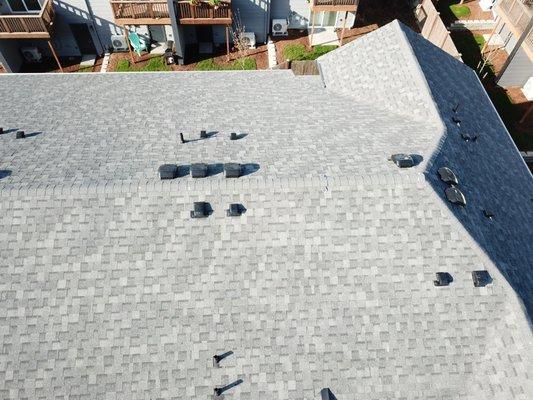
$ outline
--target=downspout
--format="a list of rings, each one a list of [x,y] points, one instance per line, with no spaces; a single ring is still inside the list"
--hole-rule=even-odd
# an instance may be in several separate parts
[[[180,66],[184,64],[185,49],[185,45],[183,42],[183,30],[181,26],[177,24],[177,19],[174,0],[167,0],[167,4],[169,12],[173,34],[174,42],[174,50],[177,57],[177,62]]]
[[[271,11],[271,4],[272,0],[264,0],[266,1],[267,9],[265,13],[266,20],[265,23],[265,35],[266,41],[264,42],[268,43],[269,35],[270,31]]]
[[[84,0],[86,5],[87,9],[91,22],[92,27],[95,33],[102,52],[105,53],[106,49],[103,45],[100,37],[98,31],[96,23],[94,14],[89,0]]]

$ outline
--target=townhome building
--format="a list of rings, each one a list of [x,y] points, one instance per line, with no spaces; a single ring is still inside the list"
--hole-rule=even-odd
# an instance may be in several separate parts
[[[0,62],[8,72],[19,72],[24,62],[38,62],[44,57],[54,58],[59,64],[62,57],[78,57],[84,55],[100,55],[108,51],[127,51],[128,43],[126,38],[129,31],[135,31],[146,44],[148,52],[165,50],[171,40],[179,64],[190,62],[192,54],[201,53],[208,54],[221,48],[228,51],[232,41],[232,32],[237,21],[250,36],[250,45],[266,43],[269,36],[284,36],[292,29],[307,31],[332,30],[339,28],[351,28],[354,24],[359,0],[208,0],[43,0],[1,0],[0,5]]]
[[[533,98],[533,0],[499,0],[493,9],[497,17],[498,22],[495,31],[502,39],[505,49],[509,55],[499,76],[499,84],[502,86],[516,86],[525,87]]]

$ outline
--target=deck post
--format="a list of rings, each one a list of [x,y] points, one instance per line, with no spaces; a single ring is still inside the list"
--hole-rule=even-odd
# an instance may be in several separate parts
[[[345,31],[346,22],[348,14],[348,13],[346,10],[344,17],[342,31],[341,30],[340,46],[344,45],[343,44],[343,42]]]
[[[229,62],[230,47],[229,42],[229,25],[226,25],[225,33],[226,37],[226,42],[227,58]]]
[[[482,57],[491,40],[495,32],[498,27],[500,21],[499,20],[499,16],[497,16],[495,21],[496,23],[487,41],[485,41],[485,42],[482,49],[481,50]]]
[[[132,51],[131,44],[129,40],[128,34],[129,30],[127,26],[128,25],[124,25],[125,39],[127,43],[129,52],[130,58],[132,64],[135,64],[135,60]]]
[[[531,113],[533,112],[533,102],[529,107],[527,111],[526,111],[521,119],[520,118],[519,124],[523,124]]]
[[[54,58],[61,72],[63,73],[64,71],[61,64],[59,59],[52,44],[51,40],[47,40],[47,42]]]
[[[309,41],[309,46],[312,47],[312,42],[315,26],[314,13],[311,9],[310,16],[312,23],[312,27],[310,36]]]

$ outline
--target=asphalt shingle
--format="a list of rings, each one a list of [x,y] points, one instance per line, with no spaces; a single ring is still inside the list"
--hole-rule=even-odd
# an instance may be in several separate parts
[[[94,74],[0,76],[0,119],[5,128],[43,133],[16,141],[11,132],[0,137],[0,170],[11,171],[0,179],[0,397],[8,399],[212,399],[213,388],[243,379],[226,397],[238,399],[318,399],[326,386],[340,399],[530,399],[532,392],[531,329],[524,309],[531,286],[531,179],[473,73],[395,22],[326,56],[320,61],[323,77],[294,77],[289,71],[162,74]],[[225,179],[222,173],[198,180],[187,176],[160,182],[157,168],[166,162],[186,166],[193,162],[258,164],[259,170],[237,179]],[[465,104],[481,104],[477,116],[468,123],[484,132],[481,142],[464,143],[447,119],[446,109],[457,97],[456,91],[464,91]],[[463,210],[447,204],[436,171],[445,164],[455,171],[468,202]],[[367,99],[362,91],[373,79],[363,63],[355,75],[347,67],[370,54],[376,48],[382,74],[397,74],[393,85],[377,83]],[[422,155],[422,164],[402,171],[387,159],[393,151]],[[473,287],[471,271],[487,269],[494,281],[486,287]],[[190,219],[196,201],[208,201],[214,211],[208,218]],[[450,272],[454,281],[447,287],[434,287],[435,272]],[[196,139],[202,129],[218,133],[208,139],[181,144],[177,133]],[[241,217],[227,217],[229,204],[240,203],[247,209]],[[451,69],[466,86],[457,88],[443,81]],[[212,356],[230,350],[235,353],[213,368]],[[492,222],[475,212],[490,205],[496,216]],[[240,140],[229,141],[232,130],[248,134]],[[398,51],[384,53],[384,44],[393,42]]]

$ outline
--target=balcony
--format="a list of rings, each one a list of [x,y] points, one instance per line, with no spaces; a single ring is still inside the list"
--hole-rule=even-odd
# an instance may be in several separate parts
[[[529,22],[533,15],[533,6],[526,4],[520,0],[501,0],[496,7],[496,11],[502,20],[517,39],[520,37],[527,27]],[[533,30],[531,30],[522,45],[522,47],[526,52],[531,60],[533,60]]]
[[[358,6],[359,0],[310,0],[310,6],[312,11],[315,12],[334,11],[355,12]]]
[[[50,39],[50,33],[53,27],[55,15],[52,0],[46,0],[40,12],[33,14],[24,14],[0,15],[0,39]]]
[[[116,1],[112,0],[110,2],[116,24],[121,25],[170,25],[171,21],[167,1],[133,0],[128,0]]]
[[[232,18],[231,1],[222,1],[219,6],[215,7],[206,2],[199,1],[196,5],[192,5],[189,1],[177,1],[177,18],[180,24],[187,25],[232,25]]]

